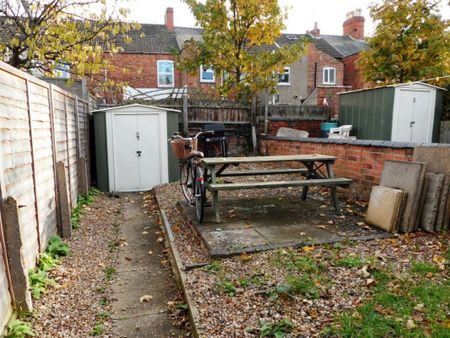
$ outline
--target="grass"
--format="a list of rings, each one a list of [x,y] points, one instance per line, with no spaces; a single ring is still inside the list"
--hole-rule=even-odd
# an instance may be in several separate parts
[[[423,337],[427,336],[438,337],[450,337],[450,322],[448,318],[448,310],[450,306],[450,281],[446,280],[439,282],[431,280],[425,277],[427,273],[434,271],[428,263],[416,262],[410,269],[411,274],[399,277],[387,270],[379,270],[374,272],[374,277],[377,281],[377,285],[373,288],[371,296],[363,304],[353,311],[349,311],[336,315],[334,325],[324,330],[323,336],[356,337]]]
[[[103,323],[97,323],[94,327],[92,333],[93,336],[98,336],[104,333],[104,330]]]
[[[417,261],[413,261],[411,265],[411,272],[416,273],[421,275],[425,275],[429,273],[435,273],[439,271],[437,267],[435,265],[425,262]]]
[[[222,270],[222,266],[220,262],[218,261],[214,261],[205,267],[205,270],[210,272],[215,273],[220,272]]]
[[[366,260],[364,258],[357,256],[348,255],[341,258],[335,260],[335,265],[339,267],[352,268],[360,268],[366,264]]]

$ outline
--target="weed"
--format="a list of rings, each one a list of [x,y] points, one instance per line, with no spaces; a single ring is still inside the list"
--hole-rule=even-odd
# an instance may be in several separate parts
[[[205,271],[206,270],[210,272],[216,273],[222,270],[222,267],[219,261],[213,261],[213,262],[205,267]]]
[[[236,289],[232,282],[228,280],[220,280],[217,284],[217,288],[219,292],[223,293],[227,293],[230,297],[234,297],[236,294]]]
[[[99,287],[95,290],[99,293],[105,293],[107,289],[107,287],[103,286],[101,287]]]
[[[366,262],[362,257],[347,255],[335,261],[336,266],[340,267],[353,268],[358,268],[363,266]]]
[[[80,195],[78,198],[77,202],[77,206],[73,209],[71,217],[71,224],[73,229],[79,229],[81,226],[80,222],[83,214],[83,207],[87,205],[88,206],[92,205],[95,201],[95,196],[97,196],[101,194],[101,193],[98,189],[94,188],[90,188],[88,194],[84,196]]]
[[[94,327],[92,333],[93,336],[98,336],[104,333],[104,328],[102,323],[97,323]]]
[[[290,288],[290,292],[302,294],[306,297],[312,299],[316,299],[320,297],[320,293],[318,287],[316,286],[312,276],[306,274],[299,277],[295,276],[291,276],[287,278],[288,287]]]
[[[5,337],[6,338],[23,338],[27,336],[35,336],[35,335],[29,323],[24,322],[20,320],[13,320],[11,321],[10,321],[7,327],[7,333]]]
[[[118,241],[117,240],[113,240],[109,242],[108,245],[109,250],[111,253],[115,252],[115,249],[116,251],[119,245]]]
[[[187,311],[189,307],[188,306],[188,305],[184,303],[180,303],[176,305],[176,308],[182,310]]]
[[[264,321],[260,321],[260,327],[257,329],[251,328],[247,328],[246,331],[252,333],[259,330],[259,338],[265,337],[269,337],[282,338],[287,334],[291,332],[295,325],[288,319],[283,319],[278,322],[272,323]]]
[[[421,275],[425,275],[429,273],[434,273],[438,272],[438,268],[434,265],[429,263],[417,261],[413,261],[411,265],[411,270],[413,273],[417,273]]]
[[[69,249],[68,245],[62,242],[60,237],[58,236],[52,236],[49,241],[46,251],[52,258],[58,258],[64,256],[68,256],[70,253],[70,249]]]
[[[113,267],[112,267],[109,266],[104,269],[105,277],[106,280],[109,281],[113,278],[116,272],[116,269]]]
[[[106,320],[110,318],[111,317],[111,313],[106,311],[99,311],[97,314],[97,318],[104,320]]]
[[[108,301],[106,297],[101,297],[99,301],[99,305],[104,306],[108,304]]]
[[[39,258],[38,265],[38,269],[46,272],[49,271],[57,265],[61,264],[60,263],[59,259],[52,257],[50,254],[46,253],[42,253]]]
[[[40,299],[41,295],[45,291],[46,287],[51,281],[47,276],[47,272],[42,270],[30,270],[28,276],[29,274],[29,279],[31,292],[34,299]]]
[[[239,278],[238,281],[239,285],[243,287],[248,287],[250,283],[249,279],[245,278]]]

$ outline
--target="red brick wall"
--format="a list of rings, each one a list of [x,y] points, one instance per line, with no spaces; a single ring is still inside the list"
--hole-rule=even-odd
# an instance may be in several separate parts
[[[131,87],[140,88],[158,88],[157,77],[157,60],[172,60],[174,59],[172,55],[164,54],[143,54],[119,53],[112,56],[105,54],[109,59],[114,68],[109,72],[108,77],[115,80],[126,81]],[[181,87],[181,74],[176,68],[174,73],[175,79],[175,87]]]
[[[322,71],[324,67],[332,67],[336,68],[336,86],[342,86],[344,78],[344,67],[343,63],[324,53],[318,49],[311,43],[308,45],[307,60],[307,94],[309,95],[314,89],[315,63],[317,62],[316,86],[322,85],[323,79],[323,71]]]
[[[344,68],[344,86],[350,86],[352,90],[361,89],[365,87],[365,83],[364,82],[361,71],[357,69],[356,64],[355,64],[358,59],[360,55],[359,53],[343,58]]]
[[[379,184],[384,163],[385,160],[392,160],[411,161],[414,148],[399,148],[336,143],[301,141],[279,140],[268,138],[260,138],[260,154],[265,155],[313,154],[331,155],[338,157],[333,168],[336,177],[347,177],[353,179],[353,183],[351,187],[352,192],[359,198],[368,199],[372,186]]]
[[[270,121],[268,127],[268,135],[276,136],[278,129],[282,127],[286,127],[306,131],[309,133],[309,137],[320,137],[320,124],[325,121],[320,120],[304,120],[300,121]],[[259,121],[258,126],[258,132],[263,134],[264,128],[264,123]]]

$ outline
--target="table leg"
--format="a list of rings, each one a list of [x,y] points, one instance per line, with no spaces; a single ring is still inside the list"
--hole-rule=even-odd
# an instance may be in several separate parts
[[[331,188],[331,201],[335,209],[335,210],[338,215],[341,213],[340,208],[339,202],[337,196],[337,189],[335,185],[332,185]],[[332,163],[328,163],[328,161],[326,164],[328,176],[328,178],[334,178],[334,174],[332,168]]]
[[[303,164],[307,167],[308,171],[307,176],[306,174],[306,179],[308,180],[312,178],[314,173],[313,168],[313,164],[309,163],[305,163]],[[301,200],[304,201],[306,200],[308,191],[308,186],[304,186],[302,191]]]
[[[216,222],[216,223],[220,223],[220,215],[218,197],[218,191],[214,191],[212,192],[213,198],[213,209]],[[211,166],[210,168],[211,176],[211,183],[214,184],[216,183],[216,168],[215,166]]]

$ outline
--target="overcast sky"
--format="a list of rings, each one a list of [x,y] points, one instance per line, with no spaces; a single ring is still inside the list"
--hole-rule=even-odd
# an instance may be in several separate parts
[[[288,13],[288,18],[286,22],[286,32],[295,33],[304,33],[308,30],[312,30],[315,22],[317,22],[322,34],[342,34],[342,24],[345,20],[347,12],[351,11],[357,8],[361,8],[363,16],[366,18],[365,29],[366,36],[370,35],[374,30],[374,26],[369,16],[368,5],[375,1],[373,0],[279,0],[280,6],[289,8]],[[131,11],[129,19],[143,23],[163,24],[165,11],[166,7],[174,7],[174,18],[175,26],[195,27],[195,21],[187,6],[180,0],[129,0],[128,5]],[[450,7],[444,4],[448,1],[443,0],[443,11],[440,12],[444,17],[449,18],[450,14]],[[381,0],[374,0],[377,2]]]

